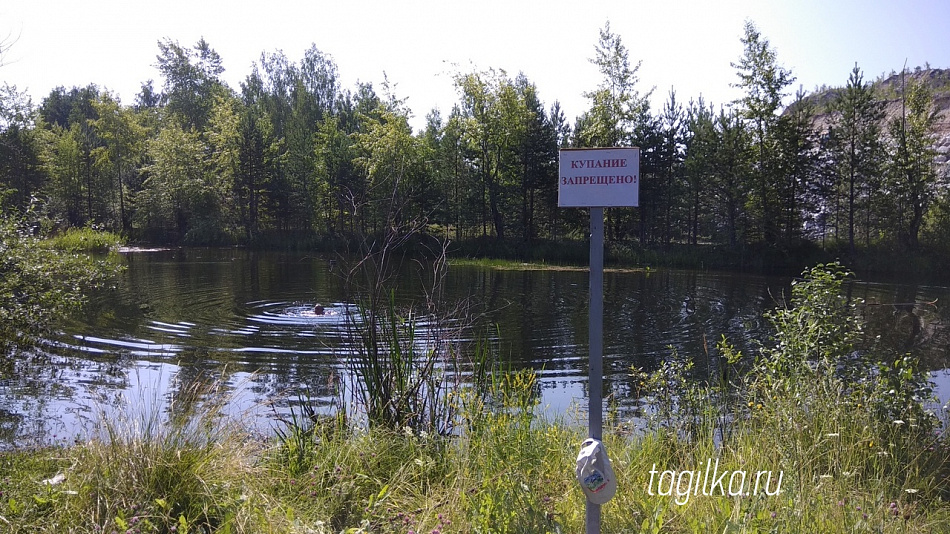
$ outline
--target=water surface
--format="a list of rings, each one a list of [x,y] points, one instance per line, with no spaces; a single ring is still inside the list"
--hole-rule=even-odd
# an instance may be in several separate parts
[[[123,253],[127,268],[115,290],[96,295],[87,314],[71,322],[44,347],[20,359],[15,377],[0,381],[0,442],[26,444],[37,441],[71,439],[104,413],[126,404],[145,412],[173,399],[190,399],[211,385],[230,396],[228,411],[246,418],[265,432],[274,426],[274,419],[303,395],[327,409],[339,402],[338,379],[348,373],[347,356],[353,352],[347,321],[354,304],[345,280],[343,262],[317,255],[255,252],[237,249],[180,249]],[[669,270],[604,273],[604,395],[624,411],[639,404],[628,377],[631,365],[652,370],[667,357],[692,358],[699,376],[718,364],[714,347],[723,335],[740,349],[751,353],[770,330],[761,315],[784,300],[790,279],[743,274]],[[539,370],[542,406],[558,414],[587,406],[588,275],[585,271],[505,270],[463,266],[451,268],[445,282],[442,306],[466,311],[464,324],[479,324],[464,334],[468,339],[489,332],[500,356],[515,366]],[[945,303],[950,302],[950,288],[939,286],[859,281],[848,285],[849,296],[865,301],[872,332],[897,353],[912,352],[931,370],[947,398],[950,337]],[[426,273],[408,264],[393,281],[399,306],[413,305],[424,319]],[[326,307],[326,314],[313,313],[317,302]]]

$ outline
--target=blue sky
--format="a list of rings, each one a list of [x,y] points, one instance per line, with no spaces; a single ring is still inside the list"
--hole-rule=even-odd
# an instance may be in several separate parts
[[[336,61],[345,87],[352,88],[358,80],[379,85],[385,73],[412,110],[418,127],[433,106],[447,113],[457,98],[451,73],[491,68],[506,70],[512,77],[521,71],[537,86],[542,100],[549,105],[558,99],[571,121],[587,107],[583,93],[597,86],[599,76],[590,62],[600,29],[609,20],[613,31],[621,36],[633,62],[642,61],[639,89],[643,92],[655,87],[654,110],[663,104],[672,86],[683,103],[702,94],[709,103],[724,104],[738,97],[732,63],[741,57],[743,22],[751,19],[777,52],[778,62],[798,78],[793,88],[843,84],[856,62],[870,80],[887,71],[929,63],[935,67],[950,67],[950,2],[943,0],[868,1],[852,0],[751,1],[669,0],[663,2],[596,0],[582,2],[495,0],[290,1],[178,0],[139,2],[124,0],[13,0],[0,4],[0,34],[16,40],[0,68],[0,80],[28,92],[37,104],[56,86],[72,87],[95,83],[116,93],[124,103],[131,104],[142,82],[160,77],[154,67],[158,40],[168,37],[190,47],[202,36],[223,57],[226,82],[236,90],[262,52],[283,51],[296,62],[312,43]]]

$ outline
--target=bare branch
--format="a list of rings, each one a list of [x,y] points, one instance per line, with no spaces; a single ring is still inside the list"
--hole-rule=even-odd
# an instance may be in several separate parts
[[[6,64],[4,58],[6,54],[20,38],[19,34],[14,38],[11,30],[7,35],[0,39],[0,68]]]

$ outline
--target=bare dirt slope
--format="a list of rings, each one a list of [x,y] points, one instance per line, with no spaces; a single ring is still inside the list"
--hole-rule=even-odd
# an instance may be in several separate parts
[[[934,104],[937,114],[934,135],[935,141],[934,145],[938,153],[936,163],[941,166],[946,166],[950,157],[950,69],[919,68],[903,72],[903,76],[897,72],[874,82],[873,87],[877,97],[885,102],[885,116],[881,129],[887,133],[888,124],[900,117],[902,112],[902,87],[909,86],[912,81],[924,81],[934,93]],[[827,128],[832,118],[828,109],[841,87],[819,90],[808,97],[816,106],[815,126],[821,131]]]

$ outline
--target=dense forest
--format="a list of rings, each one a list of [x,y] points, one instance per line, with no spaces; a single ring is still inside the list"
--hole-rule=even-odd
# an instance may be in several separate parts
[[[190,48],[168,38],[158,43],[157,64],[163,80],[145,82],[131,106],[97,85],[55,89],[37,105],[8,84],[0,92],[0,202],[5,213],[30,211],[51,231],[83,225],[112,230],[138,242],[195,245],[305,246],[338,242],[387,230],[427,232],[457,242],[504,243],[526,252],[537,244],[584,240],[588,228],[585,210],[557,208],[557,151],[563,147],[636,146],[641,147],[641,206],[607,210],[607,243],[656,248],[717,246],[717,250],[770,250],[833,249],[843,254],[882,249],[897,254],[950,254],[950,198],[946,165],[936,150],[934,86],[912,72],[901,73],[899,84],[870,83],[856,65],[844,86],[817,94],[792,93],[795,75],[781,66],[768,40],[749,21],[741,39],[742,52],[731,65],[743,97],[720,106],[697,99],[684,103],[672,89],[660,110],[650,109],[651,90],[641,90],[637,64],[608,24],[601,31],[590,61],[600,69],[601,81],[586,94],[590,107],[571,123],[556,102],[547,106],[531,80],[494,69],[455,73],[458,101],[447,114],[432,109],[422,131],[412,131],[407,105],[388,85],[341,88],[335,62],[314,46],[296,63],[281,52],[263,54],[237,90],[222,82],[222,59],[204,39]],[[884,113],[889,104],[898,103],[899,113]]]

